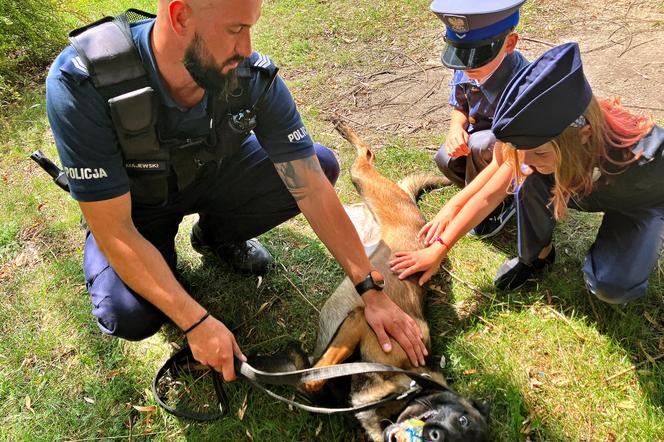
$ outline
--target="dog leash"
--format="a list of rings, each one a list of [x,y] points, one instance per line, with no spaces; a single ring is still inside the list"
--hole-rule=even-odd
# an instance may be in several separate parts
[[[273,373],[257,370],[249,364],[235,359],[235,367],[238,378],[246,380],[254,387],[279,401],[309,412],[325,414],[355,413],[379,407],[386,404],[405,400],[418,395],[424,391],[451,391],[449,387],[437,381],[425,374],[405,370],[392,366],[383,364],[362,362],[350,363],[285,372]],[[339,378],[354,375],[372,373],[404,374],[411,379],[411,383],[406,391],[395,393],[386,397],[360,406],[331,408],[308,405],[287,398],[276,393],[262,384],[295,386],[307,382]],[[219,411],[202,413],[180,409],[167,405],[158,391],[159,382],[169,370],[177,370],[178,365],[182,365],[194,361],[190,347],[185,347],[169,358],[163,366],[159,369],[152,382],[152,392],[156,402],[166,411],[176,416],[199,421],[207,421],[219,419],[229,413],[230,405],[219,373],[211,369],[213,385],[217,396]]]

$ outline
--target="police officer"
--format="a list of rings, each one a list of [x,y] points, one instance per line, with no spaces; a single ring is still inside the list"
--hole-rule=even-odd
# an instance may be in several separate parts
[[[183,216],[196,212],[201,216],[192,233],[193,246],[213,252],[239,270],[263,273],[271,257],[253,238],[301,212],[362,293],[366,317],[386,351],[390,350],[389,334],[405,349],[414,365],[424,364],[425,349],[418,325],[383,293],[357,235],[332,187],[340,169],[330,150],[313,143],[304,126],[292,98],[269,58],[252,50],[249,32],[260,16],[261,0],[158,0],[156,19],[141,20],[128,27],[126,14],[122,20],[100,22],[73,33],[72,42],[54,61],[47,79],[47,110],[60,158],[66,170],[72,196],[77,200],[90,229],[85,242],[84,273],[101,332],[135,341],[154,334],[167,319],[184,331],[196,359],[223,373],[225,380],[234,380],[233,357],[244,358],[234,336],[222,322],[212,316],[181,287],[176,278],[174,238]]]
[[[518,41],[518,34],[514,31],[519,21],[521,4],[526,0],[496,0],[476,2],[462,2],[451,0],[434,0],[430,8],[444,23],[446,28],[445,45],[441,58],[444,65],[454,71],[449,102],[452,108],[450,126],[445,143],[436,154],[435,161],[441,171],[458,186],[464,188],[491,162],[493,147],[491,136],[479,136],[469,139],[469,135],[490,129],[498,99],[511,78],[528,63],[522,54],[515,49]],[[509,198],[472,231],[478,236],[487,238],[497,234],[515,212],[513,200]]]

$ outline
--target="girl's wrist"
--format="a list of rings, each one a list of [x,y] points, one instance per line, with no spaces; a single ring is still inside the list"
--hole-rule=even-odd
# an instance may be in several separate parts
[[[437,236],[432,239],[432,240],[434,244],[438,243],[440,248],[441,246],[443,251],[448,251],[452,248],[451,247],[441,236]]]

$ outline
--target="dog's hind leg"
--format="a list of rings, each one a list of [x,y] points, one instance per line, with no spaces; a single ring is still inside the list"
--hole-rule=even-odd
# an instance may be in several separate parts
[[[423,219],[411,195],[409,195],[395,183],[382,175],[373,167],[374,155],[367,144],[362,142],[354,131],[348,126],[339,120],[335,125],[336,130],[357,149],[357,156],[351,168],[351,176],[353,183],[365,202],[376,218],[381,227],[382,238],[390,247],[399,245],[399,249],[413,247],[401,247],[401,239],[405,232],[417,232],[424,223]]]
[[[314,367],[319,367],[335,365],[344,361],[354,353],[363,337],[372,332],[364,317],[364,311],[363,307],[358,307],[351,312],[341,326],[330,344],[320,358],[314,365]],[[326,381],[315,381],[304,384],[303,389],[309,393],[314,393],[320,390],[324,385]]]

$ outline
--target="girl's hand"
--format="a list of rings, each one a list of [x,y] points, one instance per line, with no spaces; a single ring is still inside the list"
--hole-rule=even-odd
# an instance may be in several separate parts
[[[425,245],[429,246],[434,242],[434,238],[442,235],[447,226],[459,210],[455,207],[450,206],[447,203],[434,217],[431,221],[427,222],[421,229],[418,234],[418,239],[424,239]]]
[[[446,255],[447,249],[437,243],[424,249],[414,251],[398,252],[395,253],[395,258],[388,262],[392,272],[397,273],[400,280],[402,280],[418,272],[424,272],[417,282],[421,286],[428,282],[431,278],[438,270],[442,261]]]

